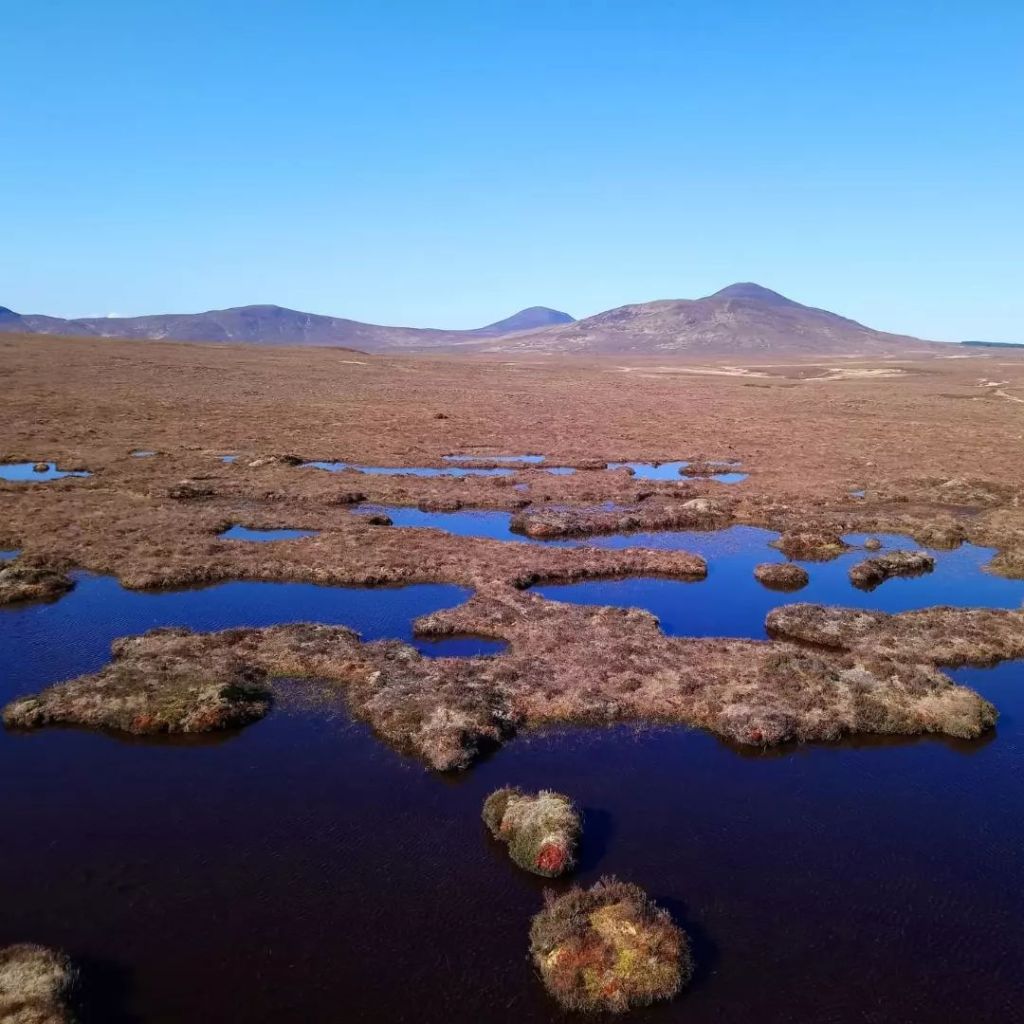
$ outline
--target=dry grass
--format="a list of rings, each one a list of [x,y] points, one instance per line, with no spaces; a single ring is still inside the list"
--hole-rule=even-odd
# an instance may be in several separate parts
[[[819,562],[832,560],[849,548],[838,532],[821,530],[788,530],[771,544],[789,558],[805,561]]]
[[[630,506],[597,506],[535,505],[516,513],[511,520],[510,529],[535,539],[546,539],[637,531],[715,529],[727,525],[732,517],[728,502],[698,497],[684,485],[670,497],[683,500],[645,500],[642,504]]]
[[[22,557],[8,562],[0,563],[0,606],[23,602],[56,599],[74,587],[74,582],[65,572],[42,565],[33,565]]]
[[[990,666],[1002,661],[1024,658],[1024,612],[1016,611],[943,607],[893,614],[811,604],[795,604],[772,610],[767,619],[767,629],[773,637],[866,656],[949,667]]]
[[[69,960],[64,954],[34,944],[19,944],[0,949],[0,1023],[5,1024],[72,1024],[72,1016],[66,1004],[66,996],[75,979],[75,972]]]
[[[580,814],[569,797],[545,789],[533,795],[515,787],[503,787],[490,794],[483,806],[482,818],[494,837],[508,845],[511,859],[525,870],[547,877],[556,877],[574,868],[576,850],[582,829]]]
[[[606,877],[587,890],[575,887],[561,896],[547,895],[545,906],[533,919],[530,932],[530,953],[549,993],[568,1010],[620,1012],[674,997],[690,980],[693,968],[688,936],[638,886]]]
[[[767,562],[758,564],[753,571],[756,579],[768,588],[788,592],[797,590],[806,586],[809,581],[809,573],[802,567],[793,563],[775,563]]]
[[[896,550],[877,557],[867,559],[856,564],[849,569],[849,577],[854,586],[864,590],[871,590],[890,578],[917,576],[931,572],[935,566],[935,558],[923,551],[910,551]]]
[[[296,579],[354,582],[369,578],[463,582],[545,576],[548,564],[567,560],[546,551],[501,555],[498,545],[402,533],[370,537],[367,524],[349,525],[337,507],[360,492],[376,503],[516,509],[522,503],[592,508],[608,501],[631,508],[646,493],[653,508],[677,504],[676,492],[724,501],[734,521],[794,532],[909,532],[921,544],[950,546],[966,539],[1001,548],[994,570],[1024,576],[1024,471],[1004,457],[1021,439],[1017,407],[977,390],[977,379],[992,377],[990,356],[919,361],[899,380],[851,380],[790,389],[782,376],[763,381],[764,388],[727,376],[624,375],[602,361],[550,359],[541,364],[462,358],[370,357],[356,365],[331,350],[277,350],[5,336],[0,341],[5,402],[0,452],[30,460],[44,456],[95,472],[92,478],[0,486],[0,543],[23,547],[53,564],[77,564],[141,587],[235,578]],[[560,478],[530,467],[509,478],[433,479],[324,473],[295,467],[296,459],[341,459],[370,464],[443,465],[442,455],[462,451],[545,453],[551,465],[601,466],[606,461],[738,458],[752,476],[736,487],[697,481],[642,481],[622,472],[588,469]],[[315,548],[278,545],[257,555],[216,545],[209,537],[219,519],[261,525],[268,519],[313,529],[335,528]],[[190,492],[214,491],[201,500],[174,500],[167,493],[184,480]],[[827,366],[777,366],[782,375],[820,374]],[[590,568],[603,574],[616,556],[591,556]],[[151,459],[131,458],[137,447],[158,451]],[[866,487],[866,500],[851,502],[848,491]],[[239,453],[234,466],[219,461],[222,452]],[[651,511],[638,526],[658,529]],[[527,499],[511,485],[518,481],[530,486]],[[54,387],[52,366],[61,366],[60,387]]]

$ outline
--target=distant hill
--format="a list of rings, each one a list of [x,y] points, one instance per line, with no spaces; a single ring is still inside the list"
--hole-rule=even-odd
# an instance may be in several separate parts
[[[372,353],[403,351],[450,351],[496,353],[563,353],[567,354],[752,358],[777,355],[790,356],[877,355],[935,351],[937,343],[878,331],[823,309],[806,306],[754,283],[736,283],[704,298],[655,301],[620,307],[577,321],[565,313],[544,307],[530,307],[508,318],[477,329],[457,331],[377,325],[297,311],[273,305],[253,305],[193,314],[170,314],[124,318],[90,318],[66,320],[38,315],[21,315],[0,306],[0,331],[90,336],[95,337],[287,346],[301,345],[346,347]]]
[[[510,334],[536,330],[556,325],[567,324],[575,322],[573,317],[565,313],[545,307],[529,307],[505,319],[467,333],[479,336],[502,336]]]
[[[268,346],[335,346],[353,348],[368,352],[458,346],[485,338],[493,338],[574,321],[569,315],[546,307],[530,307],[508,318],[478,329],[459,331],[384,326],[297,311],[273,305],[252,305],[193,314],[166,314],[123,318],[111,317],[65,319],[33,314],[20,314],[0,306],[0,331],[125,339],[254,344]]]
[[[541,351],[566,353],[753,357],[780,354],[795,355],[872,354],[929,349],[936,343],[877,331],[826,310],[805,306],[757,284],[739,283],[697,300],[666,300],[623,306],[594,316],[518,338],[503,339],[491,347],[495,351]]]
[[[991,348],[999,349],[1000,348],[1013,348],[1015,349],[1024,348],[1024,342],[1020,343],[1008,342],[995,342],[979,340],[967,340],[959,342],[961,345],[968,346]]]

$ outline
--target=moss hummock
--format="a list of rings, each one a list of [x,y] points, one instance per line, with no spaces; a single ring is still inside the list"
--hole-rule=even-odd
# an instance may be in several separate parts
[[[580,814],[569,797],[552,791],[542,790],[536,794],[530,794],[516,787],[504,787],[492,793],[484,803],[482,817],[494,837],[507,844],[511,858],[517,865],[530,872],[548,877],[555,877],[572,869],[575,864],[575,854],[582,828]]]
[[[533,919],[530,934],[531,955],[549,993],[567,1010],[620,1012],[674,997],[692,978],[693,968],[689,940],[666,911],[658,907],[639,886],[606,877],[587,890],[576,887],[561,896],[547,894],[545,907]]]

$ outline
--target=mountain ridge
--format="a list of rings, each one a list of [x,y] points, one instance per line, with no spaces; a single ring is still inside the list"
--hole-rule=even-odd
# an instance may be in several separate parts
[[[931,351],[940,343],[879,331],[825,309],[807,306],[753,282],[737,282],[702,298],[658,300],[621,306],[578,320],[550,307],[532,306],[479,329],[453,330],[376,325],[343,318],[307,313],[273,305],[252,305],[192,314],[169,314],[124,318],[83,318],[67,320],[39,315],[22,315],[0,306],[0,331],[97,337],[281,346],[304,345],[354,348],[370,353],[413,351],[603,355],[683,355],[700,357],[777,355],[878,355],[911,351]]]
[[[370,352],[471,342],[478,338],[491,338],[575,321],[567,314],[547,307],[531,306],[506,318],[476,329],[454,330],[378,325],[342,318],[304,312],[270,304],[254,304],[189,314],[161,314],[130,317],[95,317],[64,319],[37,314],[19,314],[6,307],[0,307],[0,331],[135,340],[257,344],[268,346],[308,345],[330,347],[354,347]]]

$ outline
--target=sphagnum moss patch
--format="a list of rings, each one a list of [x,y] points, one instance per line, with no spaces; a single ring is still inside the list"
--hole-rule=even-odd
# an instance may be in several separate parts
[[[577,847],[582,829],[581,817],[570,797],[546,789],[532,795],[516,787],[504,787],[492,793],[483,804],[482,818],[494,837],[507,844],[511,859],[523,869],[542,876],[555,877],[571,870],[575,865]]]
[[[684,931],[637,886],[607,876],[589,889],[575,887],[558,897],[548,892],[544,908],[534,917],[530,931],[530,953],[548,992],[567,1010],[620,1012],[674,997],[690,980],[694,969],[689,941]]]

